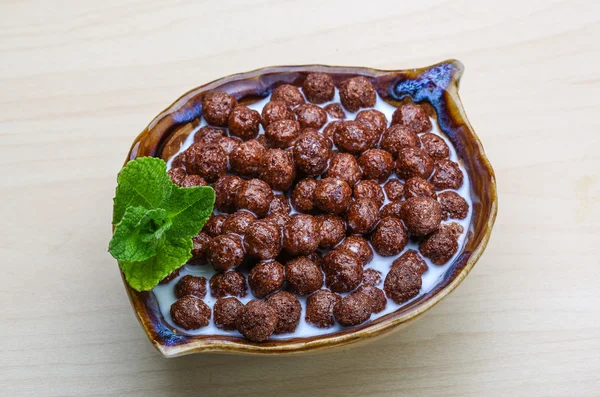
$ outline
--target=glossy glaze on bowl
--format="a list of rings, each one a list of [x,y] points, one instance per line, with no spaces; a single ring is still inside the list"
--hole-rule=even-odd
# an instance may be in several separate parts
[[[134,141],[127,160],[145,156],[161,157],[166,160],[178,149],[181,142],[193,127],[201,112],[201,103],[205,92],[213,90],[225,91],[235,96],[242,103],[249,103],[265,97],[277,86],[286,83],[299,85],[308,73],[318,71],[330,74],[337,84],[346,78],[361,75],[369,77],[381,98],[396,107],[405,100],[423,104],[436,119],[441,129],[453,144],[470,178],[473,209],[472,221],[464,248],[436,287],[395,312],[360,325],[327,335],[304,338],[293,338],[256,343],[236,337],[222,335],[208,336],[189,336],[176,333],[163,320],[154,295],[150,292],[137,292],[124,283],[137,315],[151,341],[162,354],[168,357],[206,351],[250,353],[294,353],[314,351],[368,339],[404,325],[422,314],[449,294],[468,274],[485,248],[496,216],[497,202],[495,176],[479,140],[469,124],[458,95],[458,84],[464,67],[457,61],[446,61],[426,68],[401,71],[385,71],[365,68],[333,67],[320,65],[271,67],[223,78],[188,92],[155,118],[145,130]]]

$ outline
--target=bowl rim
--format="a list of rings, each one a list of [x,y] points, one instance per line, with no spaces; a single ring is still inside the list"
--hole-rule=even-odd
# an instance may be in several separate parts
[[[186,343],[165,343],[164,335],[156,327],[149,313],[147,302],[149,292],[139,292],[132,289],[121,274],[130,301],[138,319],[154,347],[165,357],[173,357],[202,352],[240,353],[247,354],[295,354],[308,351],[314,352],[358,342],[366,339],[371,340],[411,322],[446,298],[467,276],[483,253],[488,243],[496,217],[498,204],[496,180],[495,173],[485,153],[482,143],[469,122],[458,94],[458,87],[464,68],[461,62],[451,59],[421,68],[400,70],[387,70],[361,67],[335,66],[316,64],[289,66],[269,66],[242,73],[234,74],[217,79],[188,91],[157,115],[134,141],[125,162],[135,158],[147,132],[162,123],[169,123],[168,117],[183,107],[196,95],[225,84],[253,78],[270,73],[311,72],[315,71],[380,77],[385,75],[400,76],[407,79],[416,78],[442,67],[451,67],[451,78],[439,87],[443,93],[445,105],[449,107],[452,118],[458,118],[475,144],[479,160],[490,176],[488,191],[491,200],[489,213],[481,215],[488,217],[484,227],[485,232],[459,272],[453,276],[449,283],[440,287],[429,297],[404,313],[393,312],[383,316],[381,321],[365,323],[364,328],[347,330],[304,339],[280,339],[272,340],[267,343],[254,343],[237,338],[220,335],[197,337],[190,337]],[[460,254],[455,261],[460,260]]]

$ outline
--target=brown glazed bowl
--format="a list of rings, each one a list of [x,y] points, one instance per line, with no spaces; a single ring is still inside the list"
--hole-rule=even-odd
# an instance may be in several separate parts
[[[268,354],[285,354],[311,352],[368,340],[400,328],[420,316],[446,297],[468,274],[482,254],[490,237],[497,211],[497,196],[494,172],[484,152],[482,144],[469,123],[458,94],[458,85],[464,68],[459,61],[449,60],[425,68],[393,71],[380,70],[358,67],[335,67],[320,65],[270,67],[225,77],[189,91],[158,115],[134,141],[127,160],[145,156],[161,157],[166,160],[177,151],[181,143],[197,123],[200,115],[202,98],[207,91],[214,90],[224,91],[233,95],[244,105],[265,97],[277,86],[284,83],[300,85],[309,72],[326,72],[338,83],[349,76],[362,75],[370,79],[383,100],[395,106],[407,100],[423,104],[437,120],[440,127],[453,144],[471,180],[473,214],[464,248],[435,288],[394,312],[360,325],[327,335],[304,338],[294,338],[256,343],[237,337],[220,335],[210,336],[189,336],[176,333],[163,321],[153,292],[137,292],[124,283],[137,316],[153,345],[167,358],[193,353],[212,352]]]

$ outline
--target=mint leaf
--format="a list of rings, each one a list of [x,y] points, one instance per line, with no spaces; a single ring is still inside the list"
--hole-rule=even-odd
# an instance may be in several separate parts
[[[141,206],[148,209],[157,208],[168,198],[174,185],[166,173],[166,163],[161,159],[150,157],[144,157],[128,162],[120,172],[117,179],[118,185],[114,199],[113,218],[112,224],[116,224],[121,220],[128,206]]]
[[[157,247],[157,255],[143,261],[134,262],[120,261],[119,264],[129,285],[133,288],[139,291],[146,291],[151,289],[172,272],[183,265],[191,256],[190,252],[193,247],[192,239],[178,238],[174,238],[169,240],[160,240]]]
[[[116,227],[111,241],[109,245],[109,250],[115,259],[122,261],[143,261],[155,255],[156,255],[158,241],[164,237],[164,233],[172,226],[172,220],[168,218],[165,210],[160,208],[149,210],[139,206],[127,208],[123,217]]]
[[[139,291],[151,290],[162,279],[181,266],[190,258],[193,246],[192,239],[201,229],[212,212],[215,199],[214,190],[210,187],[199,187],[181,188],[172,182],[166,172],[166,163],[158,158],[144,157],[129,162],[119,173],[113,212],[114,233],[109,245],[109,252],[117,259],[129,285]]]
[[[195,236],[202,228],[204,224],[212,212],[215,200],[215,191],[210,187],[182,188],[174,185],[170,198],[164,207],[168,215],[173,221],[173,226],[171,232],[177,235],[188,235]]]

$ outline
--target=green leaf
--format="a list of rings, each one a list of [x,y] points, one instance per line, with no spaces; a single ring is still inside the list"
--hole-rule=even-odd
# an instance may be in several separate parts
[[[174,185],[166,173],[166,163],[161,159],[150,157],[144,157],[128,162],[119,174],[117,180],[118,184],[114,200],[113,217],[112,223],[116,224],[120,221],[128,207],[133,206],[139,206],[150,209],[159,207],[163,202],[167,200]]]
[[[129,285],[137,291],[147,291],[152,289],[163,279],[175,270],[183,265],[191,256],[191,252],[193,244],[191,239],[179,238],[175,238],[170,240],[160,240],[157,247],[157,255],[143,261],[135,262],[120,261],[119,264]]]
[[[172,233],[179,236],[195,236],[202,228],[212,212],[215,200],[215,193],[213,189],[206,186],[202,187],[182,188],[174,185],[171,196],[165,206],[168,215],[173,221]]]
[[[212,212],[215,199],[215,191],[210,187],[198,187],[182,188],[172,183],[166,172],[166,163],[161,159],[146,157],[129,162],[119,174],[113,212],[114,235],[109,244],[109,251],[117,259],[129,285],[139,291],[151,290],[162,279],[187,262],[190,257],[193,246],[192,239],[202,228]]]
[[[149,210],[139,206],[127,208],[123,217],[116,227],[112,238],[109,245],[109,251],[118,261],[143,261],[157,254],[157,245],[160,239],[164,238],[164,234],[172,225],[172,220],[168,218],[165,210],[160,208]]]

